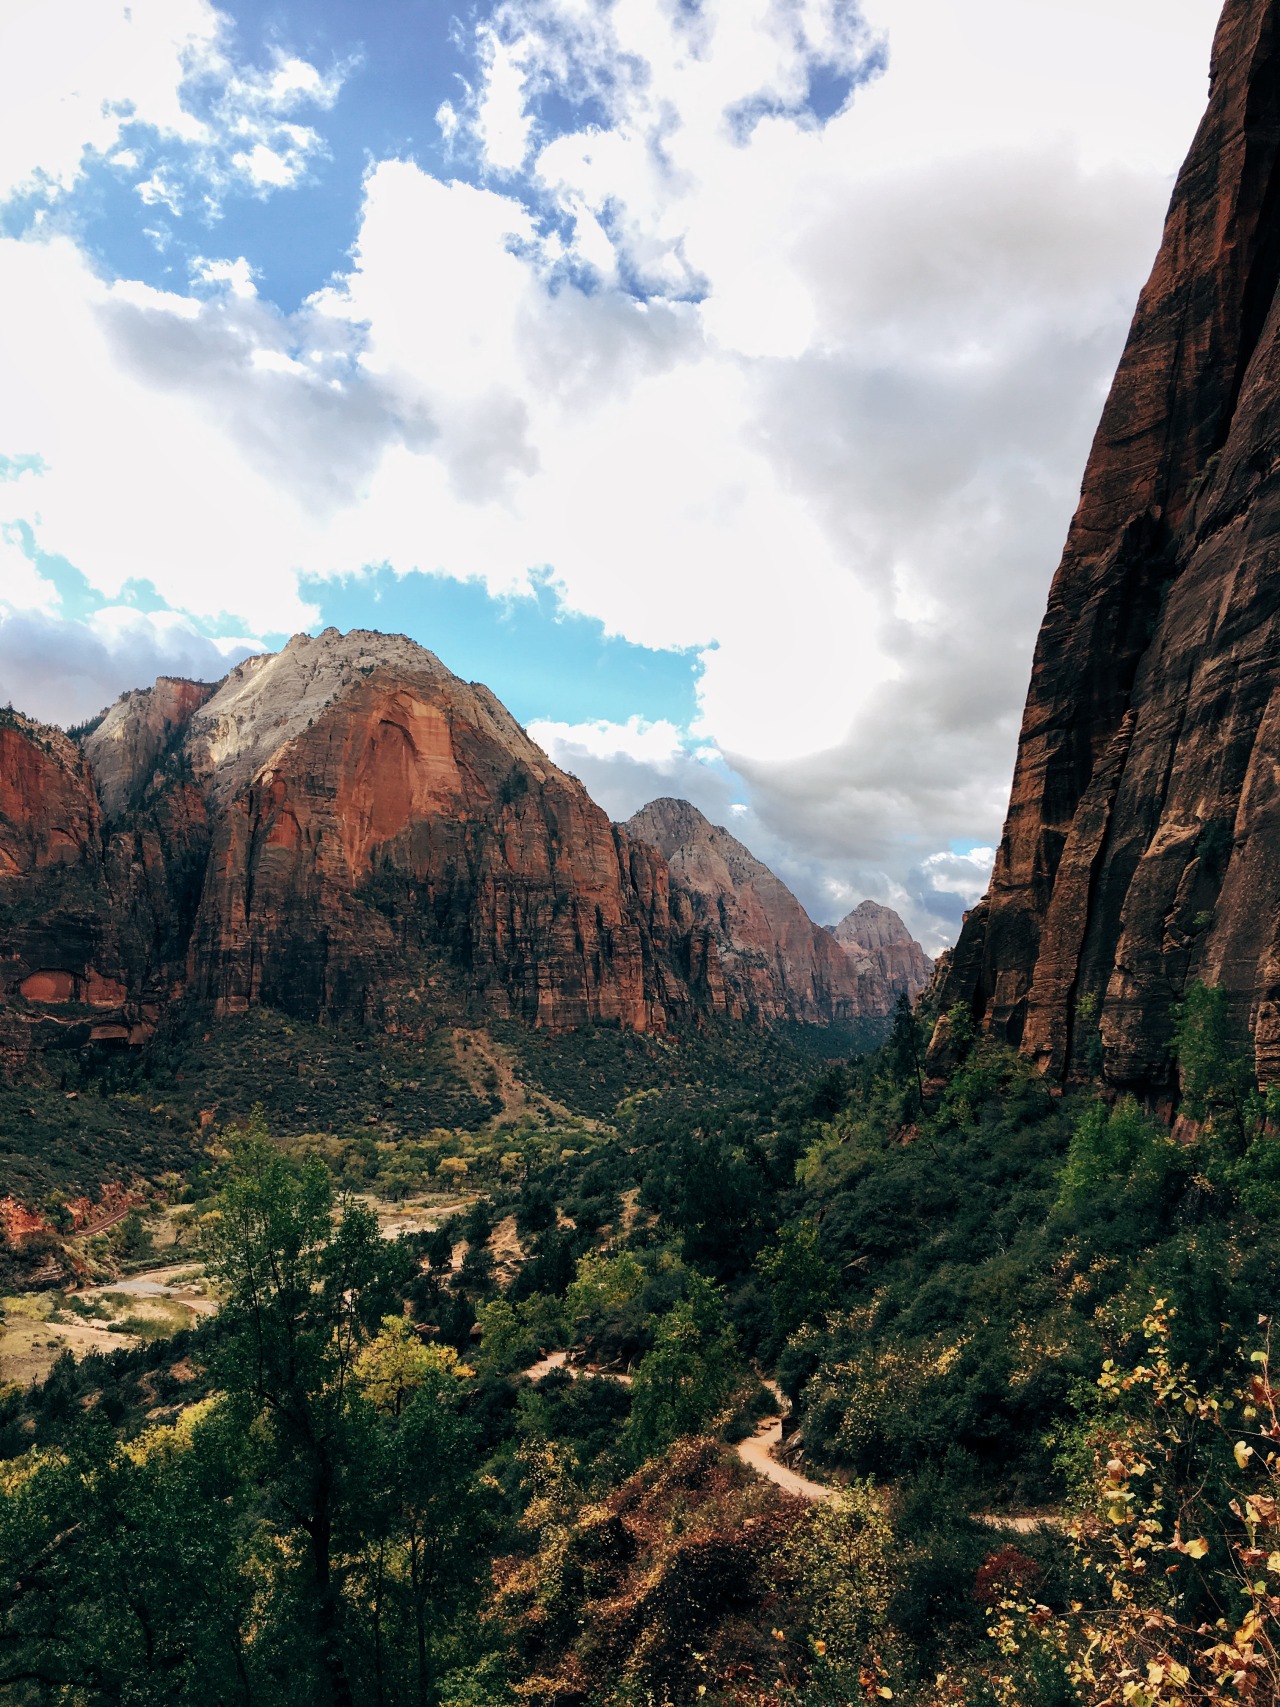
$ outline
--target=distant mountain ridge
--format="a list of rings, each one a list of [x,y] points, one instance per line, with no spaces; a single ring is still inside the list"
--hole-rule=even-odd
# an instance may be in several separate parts
[[[861,1011],[889,1012],[903,991],[912,1002],[928,987],[935,964],[914,939],[895,910],[872,900],[864,900],[836,925],[828,929],[852,961],[859,981],[858,1000]]]
[[[622,826],[631,839],[655,845],[668,861],[673,897],[687,898],[695,923],[713,936],[728,985],[746,1018],[817,1017],[821,1015],[885,1017],[904,988],[913,1000],[928,981],[931,963],[893,910],[868,900],[834,927],[818,927],[783,882],[724,827],[714,825],[689,801],[661,797],[637,812]]]
[[[724,832],[716,832],[732,929],[710,905],[707,870],[686,854],[669,860],[652,816],[613,826],[576,780],[557,768],[485,686],[461,682],[434,655],[403,637],[332,629],[239,664],[217,685],[167,678],[121,697],[78,742],[12,712],[0,720],[0,1046],[11,1060],[52,1045],[144,1043],[174,1003],[201,1003],[216,1017],[264,1005],[309,1021],[352,1023],[416,1034],[447,1018],[510,1019],[557,1030],[603,1020],[657,1031],[703,1014],[757,1021],[847,1022],[874,1012],[847,958],[774,876]]]

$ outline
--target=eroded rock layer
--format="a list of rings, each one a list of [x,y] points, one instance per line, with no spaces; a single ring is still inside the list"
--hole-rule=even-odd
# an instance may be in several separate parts
[[[1176,187],[1161,248],[1103,414],[1035,653],[1007,821],[989,892],[966,922],[940,997],[968,1003],[977,1017],[1057,1076],[1081,1067],[1101,1037],[1106,1074],[1115,1083],[1154,1089],[1168,1079],[1172,1010],[1192,978],[1223,985],[1241,1026],[1252,1030],[1261,1077],[1280,1078],[1280,309],[1280,9],[1269,0],[1227,0],[1215,42],[1209,106]]]
[[[512,1018],[557,1030],[599,1020],[650,1030],[699,1014],[821,1022],[856,1017],[856,990],[845,959],[766,869],[734,844],[753,872],[743,891],[742,918],[759,916],[772,958],[709,926],[688,883],[676,881],[655,840],[611,824],[577,781],[556,768],[486,688],[457,679],[431,654],[402,637],[332,630],[239,665],[220,685],[165,680],[121,698],[80,745],[11,713],[0,726],[0,1048],[11,1057],[50,1042],[144,1042],[169,1004],[187,998],[223,1016],[263,1004],[309,1020],[359,1023],[417,1032],[447,1017]]]
[[[828,1021],[888,1011],[860,1005],[857,975],[849,958],[827,932],[816,926],[788,888],[725,829],[714,825],[688,801],[663,797],[650,803],[626,822],[625,831],[634,842],[651,844],[662,853],[670,870],[671,914],[680,932],[698,945],[696,953],[719,965],[728,1010],[736,1016],[767,1020]]]
[[[867,899],[829,930],[851,961],[857,980],[857,1000],[860,1013],[888,1015],[903,992],[912,1003],[929,984],[934,964],[911,935],[902,919],[892,908]]]

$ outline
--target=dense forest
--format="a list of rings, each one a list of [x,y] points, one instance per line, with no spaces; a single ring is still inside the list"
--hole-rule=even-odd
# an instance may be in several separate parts
[[[944,1084],[924,1080],[922,1017],[901,1006],[883,1047],[821,1062],[784,1049],[715,1067],[716,1051],[645,1065],[653,1045],[590,1030],[554,1059],[558,1081],[489,1146],[299,1134],[244,1062],[239,1111],[168,1177],[218,1307],[194,1329],[55,1364],[42,1382],[0,1389],[0,1700],[27,1703],[429,1703],[453,1707],[899,1702],[1044,1707],[1272,1702],[1280,1697],[1277,1419],[1268,1345],[1280,1250],[1280,1109],[1257,1089],[1217,991],[1193,987],[1178,1018],[1181,1113],[1175,1132],[1137,1104],[1083,1085],[1063,1093],[952,1014],[953,1065]],[[392,1240],[371,1205],[447,1179],[460,1190],[450,1213]],[[761,1476],[742,1451],[781,1413],[783,1477]],[[553,1091],[583,1110],[568,1129]]]

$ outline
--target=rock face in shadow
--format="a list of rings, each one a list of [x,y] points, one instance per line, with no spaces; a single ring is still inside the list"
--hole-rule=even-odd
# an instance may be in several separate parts
[[[1037,645],[1007,819],[988,895],[968,918],[940,991],[1056,1076],[1069,1075],[1101,1041],[1106,1074],[1113,1083],[1151,1089],[1168,1081],[1172,1010],[1193,978],[1224,986],[1240,1028],[1252,1031],[1260,1076],[1280,1078],[1280,309],[1280,10],[1267,0],[1227,0],[1215,43],[1209,106],[1175,190],[1162,244],[1105,408]]]
[[[718,961],[726,1009],[733,1016],[761,1020],[838,1021],[882,1011],[859,1005],[858,977],[849,958],[826,931],[816,926],[788,888],[725,829],[714,825],[688,801],[663,797],[650,803],[624,824],[629,839],[659,848],[670,870],[671,919],[699,957]]]
[[[158,779],[157,770],[179,747],[194,713],[215,691],[214,685],[161,676],[152,687],[126,693],[110,707],[98,725],[86,736],[83,744],[106,815],[118,818],[141,801],[149,786]]]
[[[858,982],[857,997],[860,1012],[888,1015],[903,991],[911,1002],[928,986],[933,970],[933,963],[913,937],[896,911],[873,900],[865,900],[829,930],[850,959]]]
[[[725,845],[738,928],[726,933],[685,863],[675,875],[654,837],[611,824],[577,781],[554,766],[486,687],[459,680],[431,654],[402,637],[330,630],[237,666],[220,685],[166,680],[118,700],[80,745],[12,713],[0,726],[0,1048],[11,1060],[53,1041],[143,1043],[175,1001],[194,1002],[215,1017],[265,1005],[309,1021],[355,1023],[418,1034],[446,1019],[511,1019],[556,1030],[601,1020],[644,1031],[700,1015],[823,1022],[857,1015],[855,981],[845,957],[774,877],[730,838]]]

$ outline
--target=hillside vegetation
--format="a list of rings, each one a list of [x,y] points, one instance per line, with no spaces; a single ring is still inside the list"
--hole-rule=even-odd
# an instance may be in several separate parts
[[[918,1023],[904,1008],[882,1050],[803,1072],[792,1054],[689,1065],[666,1083],[636,1063],[669,1047],[604,1030],[547,1050],[546,1105],[588,1087],[574,1136],[536,1103],[513,1121],[454,1220],[389,1243],[366,1204],[343,1196],[357,1151],[248,1114],[223,1128],[186,1195],[223,1308],[195,1333],[57,1366],[42,1385],[4,1394],[0,1698],[14,1701],[580,1703],[831,1704],[871,1700],[1047,1707],[1274,1701],[1280,1577],[1268,1323],[1280,1258],[1280,1143],[1214,991],[1194,989],[1178,1023],[1184,1117],[1177,1138],[1133,1102],[1052,1090],[1007,1049],[960,1034],[950,1082],[924,1105]],[[783,1394],[787,1462],[830,1494],[809,1502],[752,1473],[734,1448],[779,1406],[763,1375]]]

